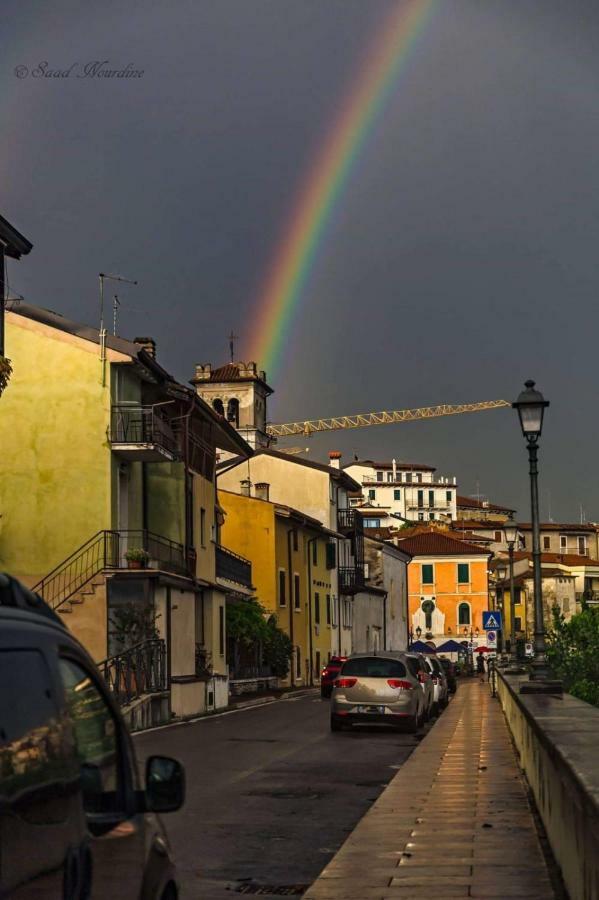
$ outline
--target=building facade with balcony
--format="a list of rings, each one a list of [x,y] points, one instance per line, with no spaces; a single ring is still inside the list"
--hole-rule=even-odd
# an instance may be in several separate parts
[[[333,586],[336,563],[336,534],[311,517],[289,506],[269,501],[269,484],[259,482],[253,490],[237,494],[220,488],[219,495],[225,515],[223,536],[226,543],[251,561],[257,599],[268,612],[276,617],[278,626],[289,636],[293,650],[289,675],[286,683],[293,687],[313,685],[319,682],[321,668],[330,657],[337,643],[338,611]],[[232,670],[230,675],[236,680],[242,679],[245,673]]]
[[[52,311],[16,302],[6,312],[7,352],[13,361],[14,375],[0,407],[0,437],[4,447],[0,493],[0,567],[38,590],[98,661],[126,652],[136,638],[164,642],[166,684],[175,714],[186,715],[221,704],[226,692],[227,665],[223,641],[227,587],[218,581],[216,570],[218,504],[215,473],[216,445],[241,455],[252,453],[239,434],[187,387],[177,381],[157,362],[154,342],[143,337],[131,342],[70,320]],[[208,663],[202,671],[196,663],[197,646],[203,646]]]
[[[346,466],[345,471],[360,484],[361,497],[354,497],[355,505],[368,504],[370,522],[366,527],[376,527],[377,507],[381,512],[379,526],[389,525],[389,518],[426,522],[455,518],[457,486],[456,477],[435,476],[436,468],[428,465],[393,461],[389,462],[377,462],[369,460],[358,460]]]
[[[261,483],[269,484],[270,501],[293,508],[319,522],[335,534],[337,565],[331,572],[331,590],[337,605],[337,620],[339,624],[336,645],[332,652],[347,655],[352,652],[352,634],[354,618],[358,615],[374,627],[380,626],[382,603],[380,594],[374,591],[370,597],[364,574],[364,544],[362,519],[349,505],[349,494],[359,489],[359,485],[341,466],[341,454],[335,451],[329,454],[330,465],[268,449],[256,451],[248,463],[238,459],[227,460],[218,466],[219,488],[239,494]],[[357,608],[365,606],[376,609],[376,616]]]
[[[593,524],[561,523],[540,523],[540,530],[541,552],[546,553],[576,555],[586,557],[590,559],[599,559],[599,527]],[[532,525],[528,523],[520,523],[518,527],[523,537],[524,549],[532,552]]]

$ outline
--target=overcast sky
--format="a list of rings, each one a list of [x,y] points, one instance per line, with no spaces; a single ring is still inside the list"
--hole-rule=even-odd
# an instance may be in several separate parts
[[[515,396],[531,376],[550,401],[540,455],[542,515],[564,520],[599,519],[597,380],[598,307],[599,5],[593,0],[442,0],[348,182],[297,314],[269,414],[273,421]],[[29,301],[89,323],[98,321],[97,272],[114,271],[140,281],[137,288],[122,289],[120,331],[126,336],[155,335],[161,361],[182,380],[191,377],[196,362],[225,362],[230,328],[240,335],[239,356],[245,358],[260,286],[304,175],[393,0],[105,0],[95,3],[61,0],[2,0],[1,212],[35,243],[31,256],[10,267],[11,288]],[[519,508],[522,519],[529,519],[526,453],[514,411],[498,411],[312,438],[310,456],[320,459],[332,448],[354,455],[424,461],[457,478],[464,494],[480,493]],[[141,77],[124,79],[76,78],[85,65],[107,59],[111,67],[143,70]],[[41,62],[53,70],[73,70],[63,78],[33,78]]]

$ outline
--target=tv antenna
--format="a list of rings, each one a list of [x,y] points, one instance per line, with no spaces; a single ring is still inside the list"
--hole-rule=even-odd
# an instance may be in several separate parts
[[[234,361],[234,355],[235,347],[234,342],[239,338],[232,330],[229,336],[229,344],[231,363],[235,362]]]
[[[104,273],[99,273],[100,295],[100,333],[102,333],[104,329],[104,279],[135,285],[138,284],[137,280],[132,280],[119,275]]]
[[[117,332],[117,317],[118,309],[120,306],[120,302],[117,294],[115,293],[113,297],[113,335],[116,336]]]

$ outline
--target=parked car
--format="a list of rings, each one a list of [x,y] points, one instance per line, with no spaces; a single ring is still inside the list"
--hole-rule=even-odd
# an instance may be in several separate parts
[[[6,575],[0,575],[0,843],[2,849],[0,896],[22,899],[35,896],[71,900],[129,900],[134,897],[149,900],[177,900],[177,880],[167,836],[156,813],[174,811],[184,803],[185,771],[176,760],[155,755],[147,760],[145,788],[140,785],[132,743],[121,716],[92,659],[51,610],[37,596]]]
[[[435,710],[437,714],[447,707],[449,695],[447,680],[444,669],[439,660],[433,656],[429,656],[427,661],[432,670],[432,677],[434,688],[435,706]]]
[[[434,688],[431,671],[428,666],[425,655],[420,653],[410,652],[405,654],[407,662],[413,675],[419,680],[425,701],[425,719],[428,720],[433,715],[434,705]]]
[[[404,654],[387,651],[368,654],[354,654],[345,661],[335,682],[332,696],[330,726],[332,731],[338,731],[347,726],[362,723],[392,726],[397,729],[414,733],[424,721],[426,712],[425,699],[418,676],[413,674]]]
[[[452,661],[445,657],[442,656],[437,659],[444,668],[447,680],[449,693],[455,693],[457,689],[457,675],[456,666]]]
[[[344,662],[348,658],[345,656],[332,656],[328,663],[323,669],[321,673],[321,698],[326,699],[331,697],[334,682],[338,675]]]

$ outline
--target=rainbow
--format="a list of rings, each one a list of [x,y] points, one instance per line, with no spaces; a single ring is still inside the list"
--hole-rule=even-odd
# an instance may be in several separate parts
[[[376,35],[365,62],[330,129],[311,169],[297,196],[282,240],[277,248],[258,299],[258,311],[254,321],[250,356],[272,375],[277,372],[296,311],[313,268],[325,231],[362,149],[387,103],[418,39],[440,0],[399,0]]]

